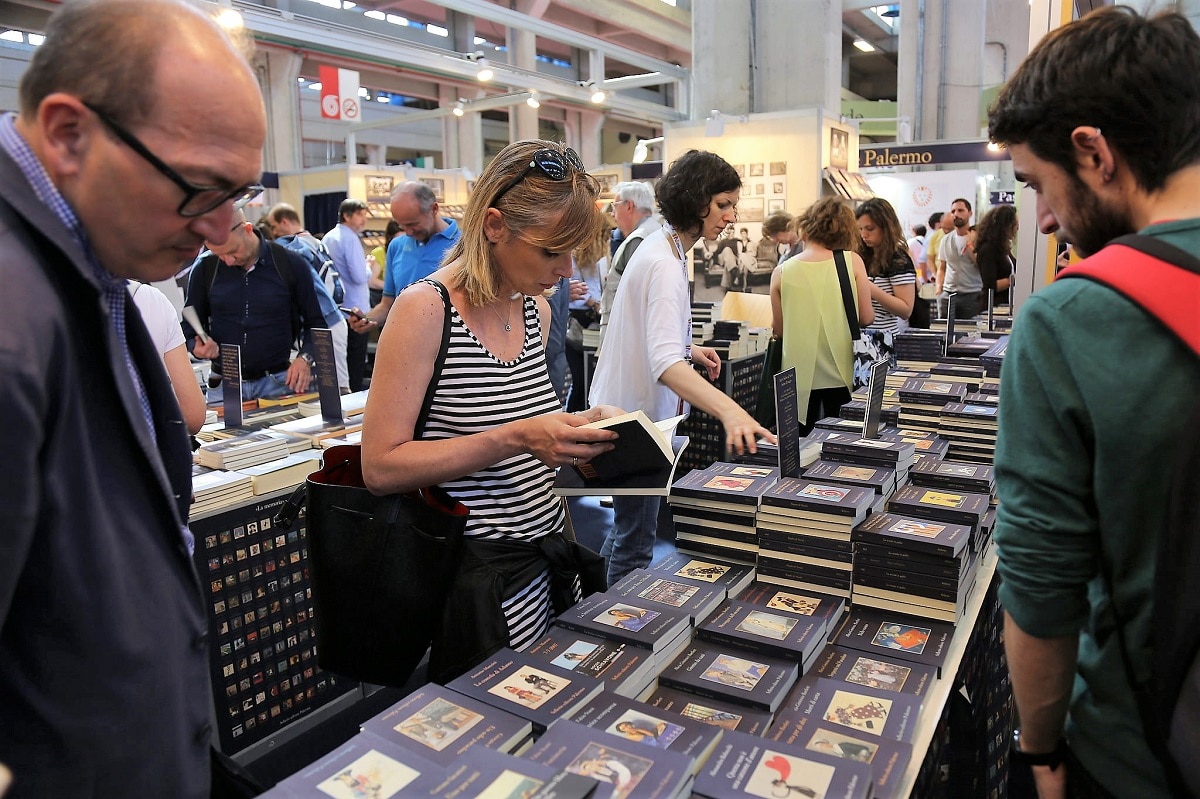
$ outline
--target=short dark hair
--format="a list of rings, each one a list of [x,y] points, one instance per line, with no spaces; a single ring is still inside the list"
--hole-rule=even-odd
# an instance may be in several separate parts
[[[769,237],[785,232],[789,227],[793,220],[792,215],[785,211],[775,211],[768,216],[762,225],[762,236]]]
[[[953,208],[953,205],[960,202],[964,204],[969,213],[972,211],[972,204],[967,199],[963,198],[957,198],[952,201],[951,207]]]
[[[931,227],[935,227],[939,225],[943,216],[943,212],[934,212],[929,216],[928,222]]]
[[[797,232],[807,242],[813,242],[832,250],[855,250],[859,239],[855,215],[849,205],[840,199],[832,197],[826,197],[815,202],[796,219]]]
[[[267,216],[272,222],[289,221],[297,224],[301,224],[300,216],[294,207],[286,203],[278,203],[270,209]]]
[[[703,220],[708,216],[710,202],[715,195],[740,189],[742,182],[735,169],[720,156],[706,151],[690,150],[671,164],[670,168],[656,186],[655,193],[662,217],[677,230],[695,235],[703,228]]]
[[[913,227],[914,233],[918,236],[925,236],[927,233],[927,228],[924,224],[919,224]]]
[[[350,216],[360,211],[369,210],[367,205],[364,201],[351,198],[349,198],[341,202],[339,209],[339,221],[344,221]]]
[[[989,138],[1000,144],[1026,144],[1035,156],[1055,164],[1073,176],[1078,172],[1070,133],[1079,125],[1096,126],[1128,165],[1139,187],[1145,191],[1159,191],[1171,175],[1200,160],[1200,38],[1184,16],[1173,12],[1145,18],[1129,7],[1104,7],[1051,32],[1038,43],[1008,81],[989,110]]]

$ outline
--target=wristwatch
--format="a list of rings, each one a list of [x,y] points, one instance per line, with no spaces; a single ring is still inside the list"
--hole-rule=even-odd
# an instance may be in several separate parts
[[[307,353],[300,353],[300,357],[307,363],[310,369],[315,368],[315,360],[311,354]]]
[[[1031,767],[1036,766],[1048,766],[1053,772],[1064,762],[1067,752],[1067,746],[1064,738],[1059,739],[1053,750],[1043,753],[1031,753],[1021,750],[1021,730],[1014,730],[1013,741],[1010,750],[1011,761]]]

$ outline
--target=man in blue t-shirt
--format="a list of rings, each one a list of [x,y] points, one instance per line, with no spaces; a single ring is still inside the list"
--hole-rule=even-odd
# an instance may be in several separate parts
[[[446,252],[459,240],[459,229],[455,221],[440,216],[436,196],[426,184],[409,180],[394,190],[390,209],[393,217],[405,235],[395,237],[388,246],[383,299],[365,317],[372,322],[382,325],[386,320],[396,296],[409,284],[426,277],[438,269]],[[366,328],[369,322],[352,323],[352,329]]]

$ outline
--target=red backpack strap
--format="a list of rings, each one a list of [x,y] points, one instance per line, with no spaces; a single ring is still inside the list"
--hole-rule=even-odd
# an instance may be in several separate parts
[[[1157,319],[1200,356],[1200,259],[1157,238],[1140,235],[1119,237],[1093,256],[1060,272],[1057,278],[1086,278],[1106,285],[1141,307],[1145,312]]]

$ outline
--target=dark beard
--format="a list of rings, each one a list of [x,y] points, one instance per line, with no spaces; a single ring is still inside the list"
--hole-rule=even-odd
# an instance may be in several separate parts
[[[1104,205],[1093,191],[1076,174],[1071,174],[1070,202],[1073,207],[1074,220],[1067,235],[1059,234],[1057,239],[1073,244],[1080,255],[1086,257],[1099,251],[1115,238],[1137,232],[1132,221]]]

